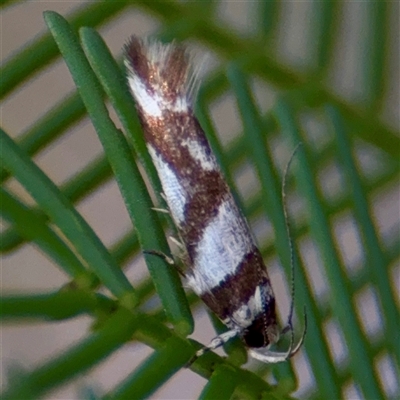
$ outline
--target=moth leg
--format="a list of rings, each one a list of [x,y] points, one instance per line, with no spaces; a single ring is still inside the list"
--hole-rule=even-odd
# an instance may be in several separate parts
[[[171,241],[172,242],[181,250],[179,251],[185,251],[186,249],[184,245],[181,240],[176,238],[177,237],[171,236],[169,236],[169,238]]]
[[[186,275],[182,268],[176,263],[175,262],[173,258],[160,251],[156,250],[144,250],[143,253],[145,254],[154,255],[159,257],[163,259],[167,264],[172,265],[176,268],[179,274],[185,278],[186,278]]]
[[[170,240],[181,250],[185,250],[185,246],[184,246],[181,238],[179,238],[179,239],[173,236],[169,236]],[[170,215],[170,211],[168,209],[152,207],[151,209],[157,212]]]
[[[144,250],[143,253],[146,254],[155,255],[161,258],[170,265],[175,265],[175,262],[172,257],[171,257],[160,251],[156,250]]]
[[[170,214],[169,210],[161,208],[152,207],[151,209],[157,212],[163,213],[166,214]]]
[[[232,329],[232,330],[227,331],[217,336],[206,346],[205,346],[196,352],[194,356],[190,359],[186,366],[187,367],[188,367],[199,357],[211,350],[213,350],[221,346],[230,340],[238,335],[238,331],[236,329]]]
[[[169,236],[169,239],[178,247],[180,251],[185,252],[186,252],[186,249],[181,237],[177,238],[173,236]],[[153,207],[151,209],[157,212],[158,212],[171,215],[170,214],[170,212],[168,209]],[[165,258],[166,263],[173,264],[168,260],[171,260],[167,255]],[[161,196],[166,200],[164,193],[161,193]],[[154,254],[155,254],[155,252],[151,253]]]

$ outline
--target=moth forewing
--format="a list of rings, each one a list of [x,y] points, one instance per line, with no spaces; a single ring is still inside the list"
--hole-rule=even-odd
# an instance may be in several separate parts
[[[187,268],[185,272],[187,284],[222,321],[229,329],[196,354],[201,355],[208,349],[216,348],[235,336],[241,336],[252,356],[266,362],[280,362],[289,358],[298,350],[298,346],[283,353],[272,352],[267,349],[280,338],[275,309],[275,298],[265,264],[251,234],[246,220],[237,206],[204,133],[193,112],[193,103],[198,80],[194,72],[192,57],[186,47],[178,44],[164,45],[156,41],[142,40],[133,36],[125,46],[125,60],[129,86],[135,100],[147,147],[158,173],[169,210],[180,235],[186,255]]]

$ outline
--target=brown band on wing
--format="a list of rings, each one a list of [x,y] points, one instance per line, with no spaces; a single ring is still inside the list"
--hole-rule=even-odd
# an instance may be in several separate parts
[[[223,320],[233,315],[234,312],[249,301],[250,297],[255,293],[257,286],[261,287],[265,295],[264,298],[265,307],[273,296],[268,275],[260,253],[258,249],[254,247],[253,251],[247,254],[238,268],[235,275],[231,275],[225,280],[208,292],[201,295],[202,299],[207,305],[219,318]]]

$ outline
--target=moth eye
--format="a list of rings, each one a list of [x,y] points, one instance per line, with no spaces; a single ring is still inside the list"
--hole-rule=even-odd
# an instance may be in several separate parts
[[[248,347],[259,348],[268,345],[268,341],[261,330],[250,329],[245,333],[244,338],[245,341]]]

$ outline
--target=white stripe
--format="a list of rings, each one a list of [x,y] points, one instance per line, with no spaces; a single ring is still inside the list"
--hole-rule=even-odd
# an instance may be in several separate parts
[[[131,90],[138,104],[148,116],[153,117],[161,117],[162,111],[160,107],[161,99],[156,96],[152,96],[148,94],[146,87],[140,79],[135,75],[129,74],[128,80]]]
[[[194,263],[193,275],[188,277],[188,283],[197,294],[201,294],[217,286],[230,275],[234,275],[244,256],[252,250],[254,245],[246,223],[240,215],[232,197],[230,197],[227,201],[223,202],[219,207],[217,216],[212,220],[204,230],[202,237],[197,245],[196,256]]]
[[[149,94],[145,85],[140,78],[131,71],[129,73],[128,80],[131,90],[138,104],[144,112],[145,116],[158,118],[162,116],[162,112],[166,110],[174,112],[188,112],[189,109],[186,97],[178,97],[172,102],[163,97],[162,91],[155,91],[154,94]]]
[[[184,213],[187,195],[180,183],[175,173],[150,144],[147,144],[148,150],[152,158],[154,164],[157,170],[170,211],[175,222],[179,225],[184,221]]]
[[[207,170],[213,170],[217,169],[217,166],[215,158],[212,153],[208,154],[206,153],[204,147],[198,141],[190,139],[182,140],[182,145],[188,148],[189,152],[193,159],[199,162],[202,169]]]

